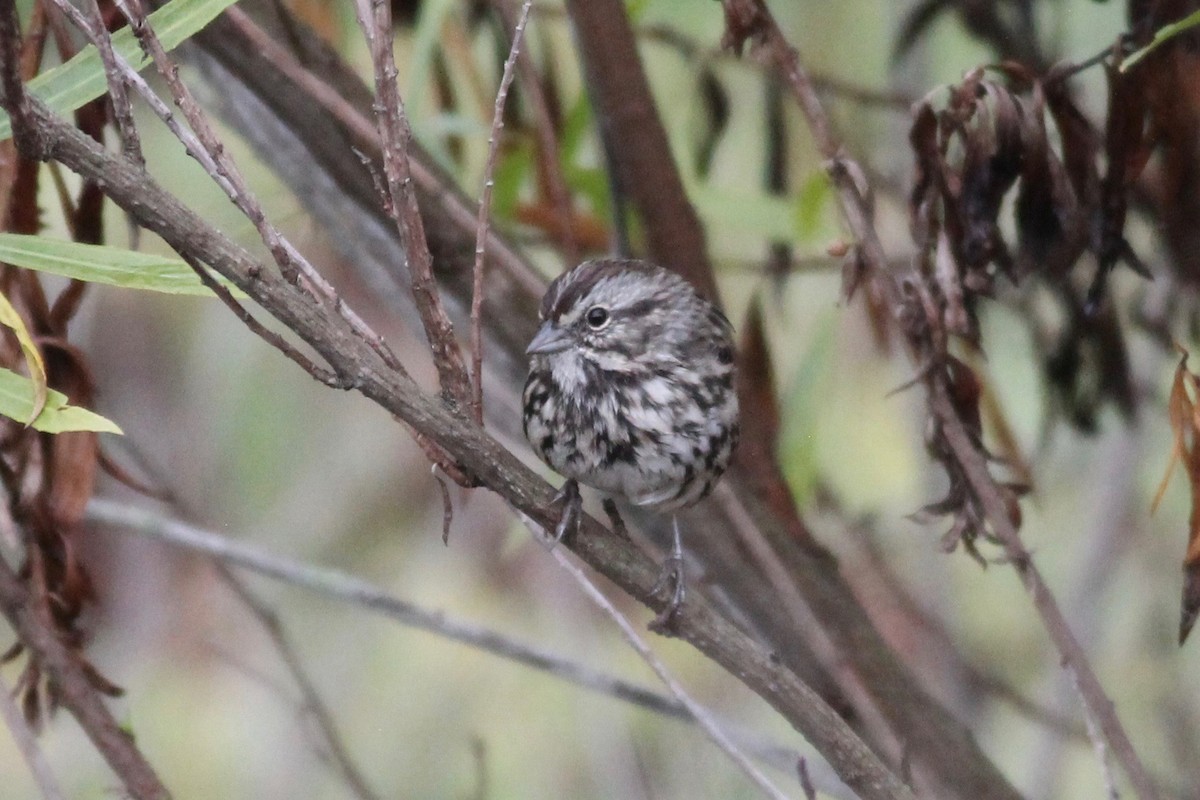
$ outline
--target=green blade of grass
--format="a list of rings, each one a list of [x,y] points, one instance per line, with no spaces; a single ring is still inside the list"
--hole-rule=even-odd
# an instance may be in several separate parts
[[[28,83],[28,89],[55,112],[65,115],[107,92],[106,76],[97,50],[90,44],[65,63],[43,73]],[[170,50],[201,30],[237,0],[173,0],[149,16],[150,22],[166,50]],[[144,54],[132,31],[126,28],[112,36],[114,50],[139,71],[149,63],[149,57]],[[12,136],[11,123],[7,114],[0,110],[0,142]]]
[[[24,234],[0,233],[0,261],[20,267],[93,283],[179,295],[214,296],[190,267],[181,259],[144,253],[108,246],[77,243]],[[246,297],[242,292],[218,277],[236,297]]]

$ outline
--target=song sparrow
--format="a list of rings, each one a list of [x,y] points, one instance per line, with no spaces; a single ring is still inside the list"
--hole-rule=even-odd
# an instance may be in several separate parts
[[[560,494],[566,502],[555,538],[577,522],[580,511],[576,481],[644,507],[671,512],[699,501],[708,494],[728,466],[740,432],[731,327],[724,315],[675,273],[639,260],[603,259],[584,262],[552,281],[540,304],[541,325],[529,346],[530,370],[523,394],[524,431],[536,454],[568,480]],[[671,603],[658,621],[667,624],[684,599],[682,553],[678,523],[673,514],[674,543],[659,584],[672,583]]]

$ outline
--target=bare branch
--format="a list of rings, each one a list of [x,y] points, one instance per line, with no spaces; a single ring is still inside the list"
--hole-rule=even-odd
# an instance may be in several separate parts
[[[1035,568],[1009,513],[1005,493],[990,474],[985,458],[965,427],[948,392],[944,377],[933,377],[926,381],[931,411],[943,428],[951,449],[990,525],[1022,580],[1066,668],[1075,674],[1088,715],[1095,720],[1126,772],[1140,798],[1150,800],[1159,796],[1156,788],[1137,755],[1109,700],[1039,571]],[[859,186],[862,170],[846,155],[796,50],[789,44],[762,0],[723,0],[727,31],[722,44],[739,51],[748,39],[761,47],[791,91],[805,118],[820,152],[828,161],[828,170],[835,184],[846,221],[855,236],[869,270],[868,278],[878,287],[896,314],[903,308],[898,285],[887,269],[887,261],[874,226],[869,201]]]
[[[485,244],[488,228],[495,169],[507,95],[515,74],[515,67],[533,0],[524,0],[520,15],[514,30],[511,48],[504,65],[502,76],[496,96],[492,123],[489,134],[488,153],[485,165],[484,178],[479,204],[472,289],[471,314],[471,344],[474,380],[471,407],[476,424],[483,425],[482,374],[483,353],[481,325],[483,290]]]
[[[314,684],[286,632],[278,614],[253,593],[222,562],[218,567],[218,571],[225,583],[247,608],[264,629],[300,691],[303,711],[315,721],[329,754],[339,774],[355,796],[363,800],[376,800],[379,796],[369,785],[350,755],[339,733],[331,712]]]
[[[379,133],[374,123],[334,87],[297,60],[295,56],[260,27],[237,5],[226,10],[224,17],[247,41],[249,46],[265,54],[273,66],[295,83],[296,87],[361,141],[379,143]],[[409,165],[415,183],[435,201],[437,209],[456,226],[474,235],[476,220],[475,212],[458,194],[450,189],[436,172],[418,159],[409,158]],[[489,232],[486,249],[489,255],[521,286],[531,293],[539,293],[543,287],[542,281],[513,249],[493,232]]]
[[[651,260],[680,273],[710,300],[720,302],[700,220],[686,193],[652,95],[624,4],[618,0],[567,0],[566,7],[577,34],[575,39],[583,61],[583,70],[604,148],[611,157],[613,177],[629,196],[644,225]]]
[[[398,366],[398,362],[379,336],[366,325],[357,314],[344,303],[333,288],[267,218],[260,204],[188,89],[178,78],[178,67],[166,53],[143,11],[139,0],[116,0],[139,41],[164,78],[191,129],[184,128],[169,109],[134,69],[117,53],[113,52],[113,61],[122,77],[132,85],[181,142],[190,155],[197,160],[237,207],[253,223],[286,279],[302,287],[315,298],[327,303],[392,366]],[[89,36],[94,33],[76,9],[66,0],[51,1]],[[93,43],[100,47],[99,40],[108,37],[107,32],[101,32]]]
[[[0,103],[11,118],[14,138],[19,151],[38,153],[42,151],[42,144],[37,137],[37,128],[31,119],[30,100],[22,81],[20,70],[20,49],[21,36],[15,8],[11,2],[5,2],[0,9],[0,88],[2,92]]]
[[[359,606],[405,625],[455,641],[548,673],[572,683],[672,717],[687,718],[686,709],[675,701],[656,692],[594,670],[470,622],[455,619],[440,611],[428,611],[388,593],[359,578],[332,569],[317,567],[267,553],[258,548],[141,508],[97,498],[88,502],[87,517],[90,521],[115,526],[195,551],[227,563]]]
[[[331,388],[348,388],[348,384],[340,378],[332,371],[318,365],[294,347],[281,335],[267,328],[252,315],[245,307],[240,304],[230,291],[210,274],[205,267],[189,255],[182,255],[183,260],[193,269],[203,284],[219,298],[249,330],[290,359],[316,380]]]
[[[131,735],[119,726],[92,685],[79,662],[46,621],[41,619],[30,596],[8,564],[0,558],[0,609],[30,653],[54,685],[58,699],[74,716],[108,764],[122,781],[129,794],[138,800],[162,800],[171,796],[151,766],[137,748]]]
[[[573,200],[561,163],[559,143],[542,81],[528,49],[524,48],[518,52],[517,60],[518,76],[523,95],[533,116],[533,124],[538,144],[538,155],[548,200],[559,229],[556,233],[566,262],[572,264],[580,261],[581,253],[574,215]],[[506,26],[515,29],[517,22],[512,0],[492,0]]]
[[[337,570],[312,566],[283,557],[147,509],[98,498],[89,502],[86,518],[94,523],[112,526],[197,552],[226,564],[249,570],[378,613],[402,625],[422,630],[546,673],[580,687],[680,721],[696,722],[687,707],[675,698],[604,673],[478,625],[450,617],[440,611],[428,611],[388,593],[363,580]],[[773,744],[744,732],[735,731],[731,734],[740,747],[761,761],[786,772],[799,756],[794,750]],[[838,797],[849,796],[849,791],[830,771],[821,775],[823,789]],[[266,627],[277,623],[268,608],[266,617],[259,617]],[[240,595],[245,588],[240,584],[233,589]]]
[[[415,193],[412,186],[408,149],[412,136],[397,85],[397,70],[392,49],[392,29],[390,5],[382,0],[356,0],[356,13],[370,52],[375,73],[376,121],[383,150],[385,172],[392,204],[392,215],[407,252],[414,296],[431,350],[444,398],[464,412],[471,407],[470,377],[432,274],[431,258]]]
[[[711,741],[734,762],[753,783],[767,796],[777,800],[786,800],[786,796],[759,770],[749,760],[729,737],[708,711],[693,699],[654,653],[630,623],[576,565],[572,563],[560,548],[552,548],[551,553],[559,564],[579,585],[587,597],[615,623],[626,640],[642,660],[650,667],[678,701],[685,706]],[[531,532],[535,537],[546,538],[547,534],[530,525]]]
[[[25,761],[44,800],[66,800],[58,783],[36,740],[35,734],[14,701],[9,686],[0,677],[0,713]]]

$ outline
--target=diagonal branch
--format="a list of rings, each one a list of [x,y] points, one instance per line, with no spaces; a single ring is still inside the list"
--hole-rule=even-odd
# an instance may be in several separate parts
[[[13,699],[12,689],[0,678],[0,717],[9,729],[24,759],[44,800],[66,800],[58,783],[36,740],[36,735]]]
[[[244,569],[371,611],[404,626],[424,631],[546,673],[584,689],[600,693],[664,716],[686,722],[695,722],[687,707],[674,698],[476,624],[411,604],[357,577],[330,568],[313,566],[275,554],[151,510],[102,498],[92,498],[85,515],[90,522],[118,528],[208,556],[222,565]],[[801,754],[746,732],[736,732],[737,744],[760,760],[782,771],[789,771]],[[840,784],[828,771],[819,777],[832,793]],[[256,612],[265,625],[272,626],[270,609],[263,609],[265,616]],[[241,595],[241,584],[233,588]]]
[[[277,613],[256,595],[224,565],[220,564],[217,570],[225,583],[250,611],[263,628],[292,677],[303,699],[301,710],[312,718],[320,732],[330,759],[349,788],[359,800],[378,800],[379,796],[369,785],[351,756],[339,733],[331,711],[323,699],[295,649]]]
[[[368,46],[374,68],[377,124],[382,147],[392,215],[407,253],[412,280],[412,289],[439,377],[443,398],[464,412],[471,407],[472,392],[466,366],[432,274],[432,261],[414,189],[408,151],[412,136],[397,85],[398,74],[392,49],[391,5],[383,0],[356,0],[356,14]]]
[[[263,267],[120,156],[107,152],[36,102],[30,102],[30,116],[45,144],[38,156],[54,159],[101,184],[110,197],[178,251],[198,257],[242,288],[266,310],[301,337],[342,374],[355,375],[357,390],[435,441],[485,485],[545,528],[558,522],[553,511],[554,490],[500,444],[442,403],[423,395],[408,375],[392,367],[340,317],[324,310],[307,294]],[[796,726],[865,800],[909,797],[911,793],[813,690],[788,670],[773,654],[698,599],[679,616],[679,635],[739,678]],[[571,545],[584,560],[632,596],[657,611],[667,602],[653,591],[659,570],[647,556],[588,517]]]
[[[138,800],[162,800],[169,797],[169,793],[134,742],[132,735],[120,727],[90,682],[79,662],[54,631],[38,614],[29,593],[23,588],[17,575],[4,560],[0,558],[0,609],[30,653],[52,682],[58,699],[74,716],[108,764],[120,778],[129,794]]]
[[[1052,594],[1022,542],[1008,506],[1008,494],[990,473],[985,455],[969,433],[952,400],[943,371],[927,380],[930,410],[942,426],[950,448],[990,526],[1025,586],[1063,663],[1075,677],[1088,718],[1094,720],[1123,767],[1139,797],[1148,800],[1158,797],[1158,790],[1139,759],[1110,701]],[[760,46],[791,90],[807,122],[836,187],[843,212],[867,266],[869,277],[897,315],[904,309],[899,287],[890,270],[872,220],[871,208],[864,189],[861,169],[847,157],[796,50],[789,44],[762,0],[723,0],[727,30],[723,43],[739,51],[748,39]]]
[[[709,711],[694,700],[655,654],[629,621],[604,595],[579,567],[572,563],[564,553],[556,548],[552,553],[558,563],[579,585],[588,598],[614,622],[627,642],[664,683],[679,702],[684,705],[705,733],[721,751],[725,753],[762,792],[774,800],[787,800],[786,796],[754,765],[715,720]],[[546,532],[530,528],[535,536],[546,537]]]
[[[855,726],[863,713],[829,676],[848,671],[857,674],[872,694],[868,700],[886,715],[891,731],[903,732],[904,751],[893,756],[936,765],[945,795],[959,800],[1012,800],[1018,796],[966,728],[905,669],[871,623],[830,554],[813,541],[795,510],[779,510],[757,498],[746,470],[735,464],[729,481],[794,579],[824,636],[835,644],[835,662],[822,666],[812,638],[757,570],[747,568],[744,550],[728,534],[732,522],[715,503],[686,520],[696,555],[723,611],[778,654],[781,664],[817,690]],[[199,36],[204,51],[194,58],[219,91],[212,95],[229,123],[246,136],[326,228],[344,257],[364,282],[382,287],[372,295],[419,328],[416,311],[403,304],[407,294],[374,278],[402,258],[391,221],[381,217],[370,181],[358,174],[358,162],[345,164],[352,146],[374,154],[372,128],[356,122],[367,118],[372,94],[335,54],[297,20],[272,18],[278,6],[241,0],[264,28],[250,27],[237,7]],[[489,234],[488,258],[495,258],[485,300],[485,334],[493,345],[486,367],[495,380],[489,388],[496,400],[486,410],[492,431],[519,437],[519,393],[528,367],[522,351],[533,332],[537,298],[546,286],[493,229]],[[465,320],[470,290],[474,213],[462,211],[470,205],[414,142],[410,159],[434,253],[436,274],[458,319]],[[296,47],[295,57],[271,41],[273,36]],[[640,520],[640,527],[653,534],[654,520]],[[295,170],[296,162],[308,159],[312,169]],[[386,249],[372,246],[389,235]],[[327,113],[312,114],[314,102]]]

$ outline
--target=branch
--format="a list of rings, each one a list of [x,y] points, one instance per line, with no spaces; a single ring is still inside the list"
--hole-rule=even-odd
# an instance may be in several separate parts
[[[682,706],[663,695],[576,663],[470,622],[456,619],[440,611],[428,611],[398,598],[366,581],[336,570],[314,566],[271,554],[259,548],[148,510],[96,497],[88,503],[86,517],[90,522],[115,526],[198,552],[228,564],[252,571],[380,614],[400,624],[437,635],[550,674],[585,688],[615,697],[656,712],[679,718],[688,716]]]
[[[489,134],[488,153],[485,165],[484,181],[479,204],[472,289],[471,314],[471,341],[474,381],[471,405],[476,425],[483,425],[482,373],[483,353],[481,329],[485,244],[488,229],[490,209],[500,135],[503,125],[503,115],[508,92],[515,74],[515,67],[533,0],[524,0],[518,20],[514,29],[510,51],[504,65],[501,81],[496,95],[493,118]]]
[[[192,131],[185,130],[143,79],[115,52],[114,59],[124,75],[186,148],[254,226],[285,279],[301,288],[320,302],[329,304],[338,315],[391,366],[398,367],[399,363],[378,334],[369,328],[356,313],[343,302],[334,289],[315,268],[268,219],[257,198],[251,191],[228,151],[215,132],[187,86],[179,80],[177,66],[168,55],[145,14],[140,0],[115,0],[128,21],[143,50],[150,56]],[[74,12],[67,0],[52,0],[66,13],[74,18]]]
[[[387,180],[392,215],[407,253],[412,280],[412,290],[431,350],[444,398],[464,411],[471,407],[470,377],[432,274],[431,257],[416,196],[411,184],[411,170],[408,151],[412,136],[397,85],[398,74],[392,50],[392,29],[390,5],[383,0],[356,0],[356,14],[368,46],[374,69],[376,104],[375,108],[379,137],[383,145],[384,169]]]
[[[37,743],[35,734],[12,698],[11,690],[4,681],[0,678],[0,713],[25,761],[44,800],[66,800],[50,767]]]
[[[943,427],[947,441],[991,527],[1024,584],[1066,668],[1073,673],[1090,720],[1094,720],[1123,767],[1139,797],[1150,800],[1158,797],[1157,789],[1139,759],[1108,698],[1049,589],[1026,550],[1009,512],[1006,493],[989,473],[985,457],[968,432],[950,396],[943,375],[928,381],[930,411]],[[862,170],[846,155],[796,50],[788,43],[762,0],[723,0],[727,31],[722,43],[739,51],[748,38],[760,45],[794,95],[835,184],[844,215],[869,269],[868,278],[879,288],[896,315],[904,308],[898,284],[887,268],[887,261],[874,226],[866,192],[860,189]]]
[[[9,621],[23,645],[54,687],[57,698],[73,715],[132,796],[140,800],[159,800],[170,796],[153,769],[134,744],[132,737],[118,726],[79,661],[63,642],[7,562],[0,558],[0,610]],[[0,102],[9,114],[14,126],[14,140],[21,155],[32,160],[45,158],[50,146],[37,119],[36,103],[26,93],[18,71],[19,30],[14,3],[0,3],[0,87],[4,88]],[[84,134],[63,121],[62,126],[84,141],[92,141]]]
[[[74,23],[87,33],[88,37],[96,46],[106,73],[109,89],[109,94],[123,154],[129,159],[144,168],[145,162],[128,92],[128,85],[120,70],[110,37],[106,33],[103,16],[97,0],[90,0],[85,4],[87,15],[71,15]]]
[[[411,604],[357,577],[332,569],[308,565],[198,527],[151,510],[96,497],[89,502],[85,516],[88,521],[145,536],[213,558],[221,564],[242,568],[374,612],[402,625],[424,631],[546,673],[580,687],[680,721],[696,722],[688,708],[676,699],[521,642],[493,630]],[[747,734],[735,734],[734,739],[757,758],[781,771],[788,771],[800,756],[796,751],[759,740]],[[829,773],[822,776],[825,790],[844,795],[847,790]],[[268,608],[266,616],[260,618],[268,629],[276,622]],[[234,590],[241,594],[244,589],[239,583]]]
[[[0,558],[0,610],[8,620],[24,645],[53,684],[58,699],[72,714],[130,794],[138,800],[163,800],[171,796],[151,766],[137,748],[132,735],[120,727],[103,702],[77,660],[54,631],[35,611],[32,599],[8,564]]]
[[[300,691],[303,702],[302,710],[314,720],[336,769],[354,795],[362,800],[376,800],[380,796],[372,790],[350,755],[337,729],[333,716],[306,670],[290,640],[277,613],[252,592],[223,563],[218,565],[218,572],[228,587],[243,603],[264,629]]]
[[[581,259],[581,248],[573,209],[574,201],[563,169],[559,144],[548,100],[539,73],[527,48],[518,52],[517,65],[522,95],[533,117],[533,127],[537,138],[540,172],[551,213],[558,227],[553,238],[558,239],[565,262],[576,264]],[[516,28],[516,13],[511,0],[492,0],[506,27]]]
[[[551,553],[562,568],[574,579],[589,599],[616,624],[622,635],[643,661],[651,668],[672,694],[689,712],[712,742],[733,761],[754,784],[766,795],[774,800],[786,800],[786,796],[757,769],[730,738],[707,710],[693,699],[657,657],[627,619],[608,600],[592,581],[557,548],[552,548]],[[530,531],[539,539],[546,539],[548,534],[531,526]]]

